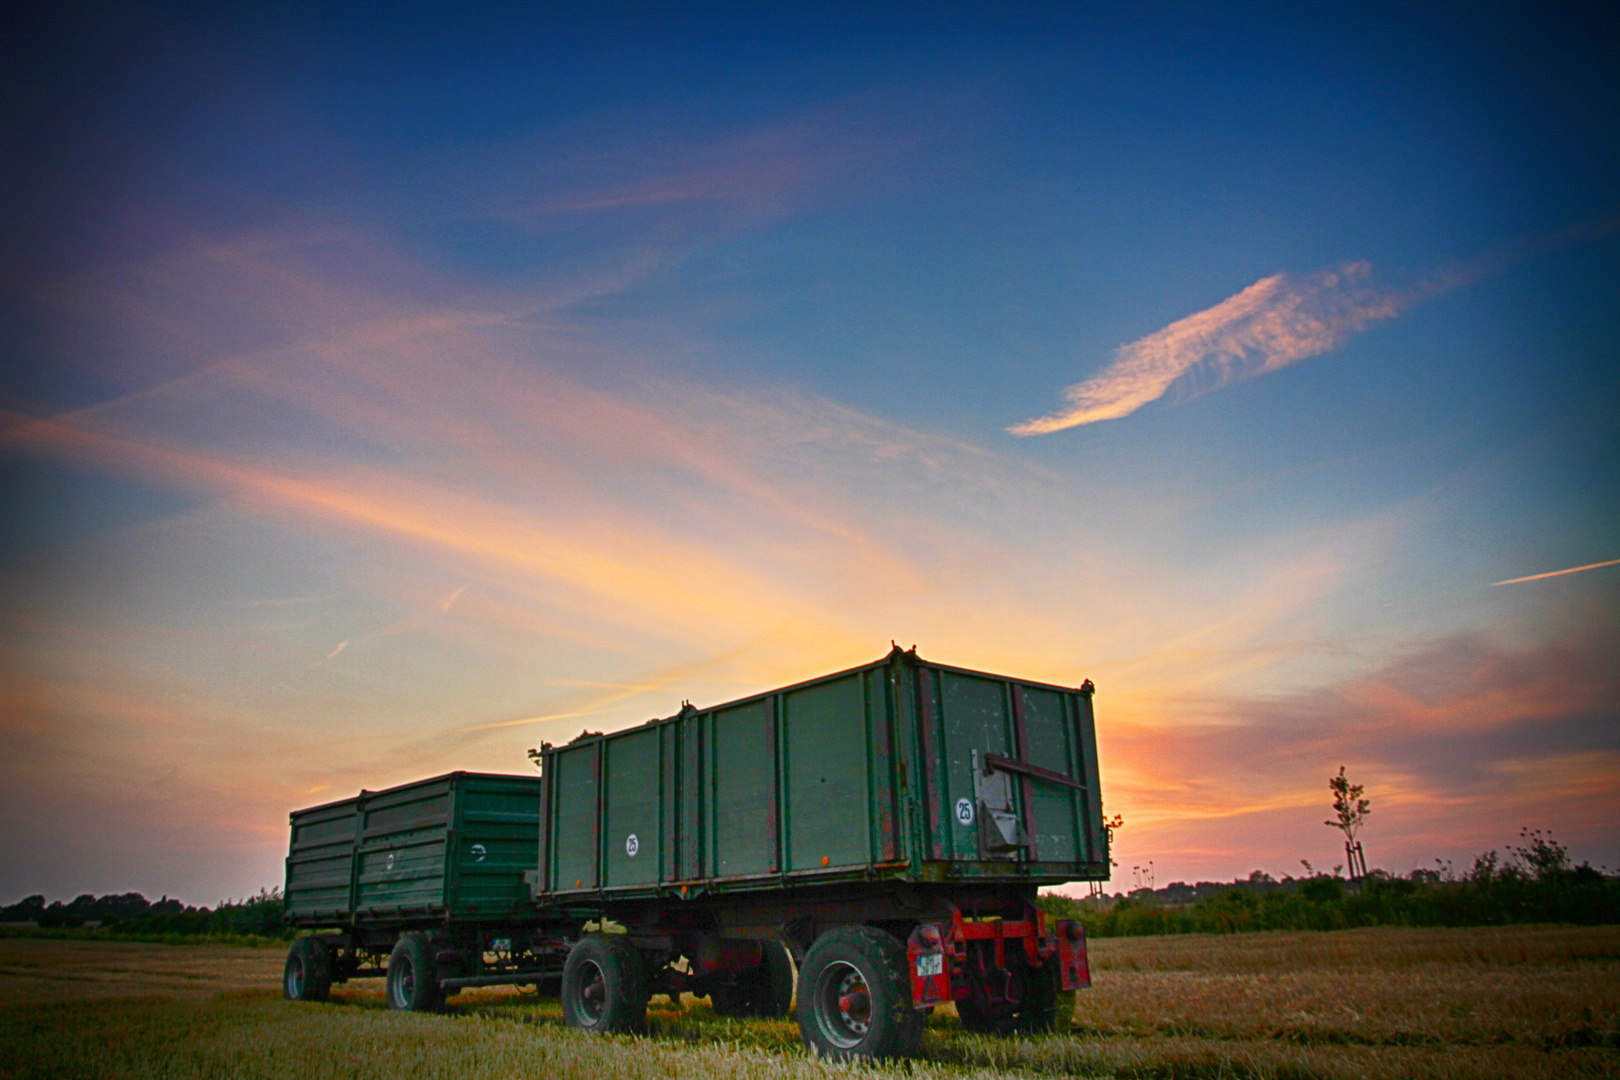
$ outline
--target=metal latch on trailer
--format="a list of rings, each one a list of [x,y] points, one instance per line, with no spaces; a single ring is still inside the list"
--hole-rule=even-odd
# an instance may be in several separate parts
[[[1028,846],[1028,839],[1019,821],[1014,800],[1012,776],[1009,772],[990,766],[987,761],[982,769],[980,753],[976,749],[971,751],[973,786],[979,824],[978,836],[981,855],[1005,858]]]
[[[982,754],[976,749],[971,751],[975,801],[978,809],[980,850],[983,857],[1009,858],[1018,851],[1029,847],[1028,837],[1018,818],[1014,796],[1014,775],[1085,791],[1085,786],[1067,775],[1016,759],[989,752]]]

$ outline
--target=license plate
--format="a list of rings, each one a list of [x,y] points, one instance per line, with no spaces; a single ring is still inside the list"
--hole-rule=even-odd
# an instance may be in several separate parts
[[[916,961],[917,976],[922,978],[941,975],[944,969],[944,954],[920,955]]]

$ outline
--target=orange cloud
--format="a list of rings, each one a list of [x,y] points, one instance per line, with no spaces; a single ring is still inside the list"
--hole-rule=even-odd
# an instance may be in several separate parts
[[[6,445],[61,453],[106,469],[129,470],[153,479],[195,485],[241,502],[297,511],[388,534],[462,556],[495,570],[513,570],[570,587],[555,597],[560,602],[592,611],[605,598],[638,619],[667,623],[712,618],[759,633],[779,627],[790,611],[803,618],[807,604],[791,602],[780,588],[670,534],[564,536],[520,513],[473,498],[359,469],[348,482],[302,478],[149,445],[59,421],[41,420],[17,426],[3,435]]]
[[[1443,638],[1392,659],[1372,672],[1283,697],[1216,697],[1221,707],[1211,716],[1209,696],[1166,707],[1166,716],[1187,715],[1185,722],[1106,729],[1111,807],[1126,814],[1119,859],[1150,857],[1214,874],[1224,858],[1246,851],[1274,872],[1296,872],[1300,856],[1322,865],[1336,851],[1332,833],[1319,825],[1328,805],[1325,778],[1343,763],[1374,797],[1374,814],[1364,838],[1374,864],[1402,872],[1440,855],[1455,858],[1510,842],[1521,825],[1549,828],[1588,852],[1609,842],[1620,805],[1620,747],[1615,740],[1620,683],[1610,659],[1617,647],[1615,626],[1601,621],[1578,625],[1550,644],[1516,647],[1468,634]]]

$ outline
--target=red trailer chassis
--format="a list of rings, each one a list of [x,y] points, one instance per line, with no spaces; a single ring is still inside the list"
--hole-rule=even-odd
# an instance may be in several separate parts
[[[1085,929],[1077,920],[1057,920],[1049,929],[1044,912],[1027,905],[1022,919],[968,918],[954,905],[950,905],[951,922],[922,923],[910,935],[907,950],[914,1008],[977,998],[988,1004],[1018,1005],[1022,997],[1023,973],[1045,969],[1056,963],[1060,988],[1068,992],[1090,986]]]

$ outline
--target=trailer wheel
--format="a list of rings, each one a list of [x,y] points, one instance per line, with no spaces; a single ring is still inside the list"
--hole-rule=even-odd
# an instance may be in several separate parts
[[[283,986],[285,999],[303,1001],[326,1001],[333,981],[331,953],[325,944],[312,936],[296,939],[290,948],[284,969]]]
[[[714,1010],[718,1015],[736,1017],[780,1018],[791,1013],[794,987],[794,974],[790,955],[784,945],[774,940],[762,943],[762,958],[759,965],[741,975],[732,983],[715,989],[710,995]]]
[[[1028,998],[1019,1011],[1019,1019],[1013,1030],[1021,1034],[1047,1033],[1053,1031],[1056,1024],[1060,994],[1058,963],[1053,959],[1040,969],[1030,971],[1028,982],[1029,991]]]
[[[430,936],[423,931],[404,933],[396,943],[389,957],[386,980],[387,1003],[391,1009],[418,1012],[434,1011],[443,1004],[443,995],[438,984],[438,973]]]
[[[565,1024],[591,1033],[638,1032],[645,1026],[646,1010],[650,995],[644,961],[635,946],[622,934],[591,934],[581,938],[570,951],[565,964],[561,994]]]
[[[912,1006],[905,946],[890,934],[865,926],[837,928],[823,935],[811,946],[801,970],[797,1015],[803,1041],[812,1052],[835,1060],[902,1057],[915,1053],[920,1044],[926,1016]]]
[[[1002,1035],[1043,1033],[1053,1030],[1058,1006],[1058,974],[1055,964],[1050,963],[1045,967],[1037,969],[1014,968],[1016,984],[1021,998],[1017,1003],[1002,1000],[991,1003],[975,996],[956,1001],[957,1011],[964,1029],[977,1033]]]

